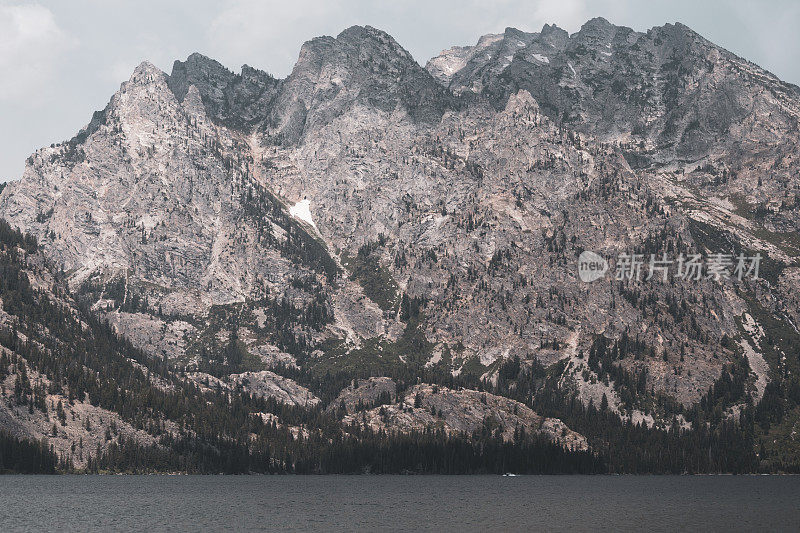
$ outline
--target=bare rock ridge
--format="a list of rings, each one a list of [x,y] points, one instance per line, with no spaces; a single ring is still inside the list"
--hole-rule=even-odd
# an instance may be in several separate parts
[[[137,347],[205,391],[238,391],[290,405],[341,414],[343,424],[404,432],[427,427],[470,433],[495,422],[507,441],[523,430],[582,451],[589,447],[586,437],[528,406],[544,393],[610,411],[626,421],[664,428],[705,423],[700,407],[731,419],[795,380],[800,371],[797,299],[800,240],[799,89],[674,23],[640,33],[596,18],[572,35],[552,24],[533,34],[512,28],[445,51],[422,68],[391,36],[375,28],[354,26],[333,37],[318,37],[304,44],[292,73],[283,80],[245,65],[238,75],[199,53],[175,63],[169,75],[144,62],[75,138],[32,154],[21,179],[0,189],[0,218],[37,239],[40,252],[65,278],[72,298]],[[611,259],[624,253],[655,254],[762,254],[761,279],[616,280],[612,271],[602,280],[586,284],[577,279],[577,257],[587,249]],[[469,387],[445,387],[446,379],[462,379]],[[420,381],[433,373],[442,383]]]
[[[318,128],[348,107],[360,103],[385,111],[393,111],[397,105],[403,106],[414,119],[429,122],[438,120],[446,108],[456,101],[389,35],[375,28],[355,26],[345,30],[335,38],[319,37],[304,44],[292,73],[284,80],[277,80],[265,73],[245,65],[240,74],[234,74],[215,61],[199,54],[193,54],[184,62],[176,61],[168,83],[180,102],[184,99],[190,85],[194,85],[199,91],[208,116],[222,124],[245,131],[252,129],[273,130],[285,141],[297,141],[306,128]]]
[[[770,160],[780,159],[797,145],[797,105],[800,88],[784,81],[706,40],[680,23],[653,28],[644,33],[612,25],[601,17],[587,22],[579,32],[569,36],[562,30],[546,25],[540,33],[526,33],[510,28],[502,35],[482,37],[475,47],[463,47],[464,61],[452,63],[447,52],[429,61],[426,68],[456,93],[474,92],[485,95],[496,107],[502,107],[507,99],[522,88],[529,91],[549,117],[606,140],[620,143],[630,154],[629,162],[637,166],[674,163],[705,164],[744,172],[755,155],[771,150]],[[445,64],[455,65],[446,76],[440,73]]]
[[[538,415],[525,405],[503,397],[469,390],[456,391],[431,385],[423,384],[410,389],[402,400],[396,403],[374,408],[362,414],[347,415],[343,421],[347,424],[363,424],[377,431],[404,432],[412,429],[423,430],[428,427],[440,428],[447,432],[471,434],[488,426],[501,433],[505,441],[518,440],[520,432],[531,434],[541,434],[572,449],[586,451],[589,446],[583,436],[572,431],[557,419],[547,419]]]
[[[265,119],[266,115],[273,105],[282,82],[264,72],[244,65],[240,74],[234,74],[217,62],[200,54],[194,53],[185,62],[175,61],[167,84],[181,103],[186,97],[190,87],[194,86],[199,92],[208,116],[219,122],[235,128],[244,130],[257,124]]]
[[[319,128],[349,107],[360,103],[384,112],[391,112],[400,104],[413,119],[425,122],[436,122],[453,101],[448,92],[442,87],[388,34],[370,27],[355,26],[345,30],[335,38],[321,37],[303,44],[298,61],[285,83],[285,87],[278,102],[278,114],[272,119],[279,121],[301,114],[306,114],[307,127]]]

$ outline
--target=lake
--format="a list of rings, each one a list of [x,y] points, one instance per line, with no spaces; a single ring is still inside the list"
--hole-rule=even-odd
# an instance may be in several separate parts
[[[512,477],[490,476],[87,476],[0,476],[0,530],[5,531],[198,531],[202,530],[449,531],[546,531],[635,530],[668,531],[681,530],[800,530],[800,476],[664,476],[528,476]]]

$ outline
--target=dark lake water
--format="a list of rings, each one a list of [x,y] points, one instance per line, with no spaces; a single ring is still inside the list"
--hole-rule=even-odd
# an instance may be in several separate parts
[[[728,531],[779,530],[796,531],[800,529],[800,477],[667,477],[597,476],[593,477],[405,476],[249,476],[233,477],[211,476],[0,476],[0,531],[214,531],[218,530],[429,531],[642,531]]]

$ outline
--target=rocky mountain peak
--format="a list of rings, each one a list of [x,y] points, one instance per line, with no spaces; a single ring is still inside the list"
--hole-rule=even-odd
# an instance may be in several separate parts
[[[166,81],[166,74],[161,70],[150,62],[148,61],[143,61],[135,68],[127,83],[130,85],[147,85],[153,83],[160,83]]]
[[[414,61],[411,55],[390,35],[384,31],[370,26],[360,26],[356,25],[348,28],[343,31],[337,36],[337,40],[343,42],[360,49],[364,49],[384,56],[390,60],[392,55],[402,58],[405,61]]]
[[[617,46],[615,41],[620,41],[624,42],[631,33],[634,33],[632,29],[626,27],[613,25],[605,19],[601,17],[597,17],[586,22],[580,29],[580,30],[570,37],[568,47],[570,50],[580,54],[584,48],[592,51],[597,54],[605,55],[613,46]]]
[[[338,66],[352,71],[360,68],[369,69],[373,63],[382,64],[391,71],[411,68],[414,61],[410,54],[385,32],[370,26],[356,26],[345,29],[336,37],[325,36],[315,38],[303,44],[299,58],[290,77],[308,70],[320,70],[327,67]]]
[[[412,120],[430,123],[438,119],[447,108],[454,104],[448,92],[401,47],[394,39],[384,32],[368,26],[353,26],[340,33],[336,38],[328,37],[315,38],[303,45],[297,63],[281,89],[271,121],[284,139],[295,143],[311,123],[316,127],[327,123],[353,105],[366,105],[389,114],[399,108],[406,112]]]
[[[586,22],[582,25],[579,31],[584,31],[588,32],[592,31],[597,32],[606,32],[616,30],[614,29],[619,28],[608,21],[608,20],[603,17],[594,17]]]
[[[533,34],[525,32],[513,27],[506,27],[502,36],[506,39],[512,39],[514,38],[524,40],[529,40]]]
[[[554,24],[545,24],[540,33],[541,38],[544,43],[546,43],[555,48],[562,49],[564,48],[569,38],[569,33],[563,29]]]
[[[235,74],[216,61],[198,53],[192,53],[185,62],[175,61],[172,72],[169,77],[169,86],[179,101],[183,100],[190,86],[197,87],[208,115],[217,122],[233,128],[245,130],[255,127],[268,116],[277,93],[280,82],[265,72],[248,66],[243,66],[240,74]]]
[[[194,85],[208,98],[212,100],[221,100],[223,96],[223,91],[232,81],[236,77],[233,73],[216,61],[198,53],[193,53],[184,61],[175,61],[169,78],[170,87],[179,101],[183,101],[189,86]]]
[[[245,65],[238,75],[199,53],[177,62],[169,76],[145,62],[75,140],[37,152],[22,177],[0,194],[0,216],[39,239],[42,254],[64,271],[73,292],[119,332],[147,352],[199,370],[199,382],[253,383],[277,379],[259,372],[301,370],[297,375],[417,376],[422,370],[503,386],[527,401],[538,392],[512,388],[527,382],[607,408],[630,420],[660,425],[695,415],[689,411],[726,372],[738,372],[742,405],[764,394],[770,362],[783,357],[741,326],[772,315],[796,323],[799,189],[797,179],[798,93],[762,70],[672,25],[641,34],[594,18],[572,36],[553,25],[531,34],[513,28],[480,38],[475,46],[450,48],[421,68],[393,38],[376,28],[354,26],[333,37],[319,37],[304,44],[292,73],[282,81]],[[607,277],[590,284],[577,280],[576,258],[588,249],[611,259],[622,254],[690,253],[715,248],[724,253],[763,251],[768,279],[748,284],[707,279],[639,283]],[[396,394],[383,411],[422,425],[442,418],[457,428],[456,405],[488,405],[482,395],[439,394],[432,383],[407,405]],[[791,335],[792,328],[767,318],[769,329]],[[315,390],[321,402],[334,396]]]

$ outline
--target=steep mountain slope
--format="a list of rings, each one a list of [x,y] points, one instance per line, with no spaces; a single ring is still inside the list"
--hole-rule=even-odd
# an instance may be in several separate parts
[[[726,337],[736,340],[757,378],[755,400],[763,396],[767,380],[787,378],[794,384],[797,378],[798,318],[786,290],[796,291],[800,213],[797,153],[800,89],[709,42],[682,24],[669,24],[641,33],[595,18],[572,35],[547,24],[540,33],[528,33],[509,28],[504,34],[483,36],[475,46],[450,49],[427,63],[428,71],[457,94],[481,94],[500,110],[521,90],[529,91],[544,113],[562,127],[589,133],[617,147],[640,179],[674,220],[682,217],[692,239],[692,248],[709,251],[760,251],[767,259],[762,281],[737,294],[744,297],[734,304],[737,327],[733,334],[721,325]],[[770,322],[773,350],[760,341],[757,322]],[[649,367],[648,385],[663,380],[666,371]],[[650,294],[670,306],[670,297]]]
[[[195,375],[179,376],[159,359],[148,356],[120,338],[68,295],[66,286],[37,248],[35,240],[12,230],[4,221],[0,221],[0,438],[0,473],[7,470],[33,473],[118,471],[137,472],[166,471],[203,472],[360,472],[364,471],[493,472],[503,463],[526,472],[595,471],[603,462],[587,451],[583,437],[567,429],[560,421],[550,421],[565,429],[560,434],[550,428],[529,427],[527,435],[516,435],[511,444],[501,435],[424,435],[421,430],[394,437],[342,426],[334,415],[324,413],[311,393],[289,379],[268,372],[240,374],[228,382]],[[469,461],[445,460],[452,446],[460,446],[472,456]],[[516,446],[530,451],[530,459],[521,462],[507,456]],[[382,456],[386,448],[404,451],[405,460]],[[567,445],[561,438],[568,433],[584,446]],[[424,450],[425,467],[416,460]],[[527,409],[527,417],[539,417]]]
[[[81,136],[57,147],[45,149],[32,156],[24,179],[14,184],[17,192],[3,198],[3,213],[17,225],[35,233],[49,257],[68,273],[72,287],[100,311],[111,313],[117,329],[129,333],[135,342],[171,357],[191,357],[198,350],[192,340],[230,330],[228,313],[210,317],[211,307],[254,302],[247,309],[271,317],[260,325],[267,332],[276,320],[272,307],[285,307],[281,320],[288,322],[282,334],[297,337],[302,344],[303,328],[323,327],[330,315],[327,288],[338,268],[321,243],[288,214],[283,203],[250,179],[247,148],[231,135],[222,135],[206,114],[197,89],[190,88],[181,103],[169,89],[166,76],[149,64],[142,64]],[[172,317],[162,339],[163,316]],[[220,351],[214,342],[207,348]]]
[[[459,52],[447,51],[429,61],[427,69],[456,93],[476,92],[485,96],[498,108],[502,108],[509,97],[522,89],[529,91],[549,117],[566,125],[621,145],[630,163],[638,168],[687,174],[692,183],[724,195],[739,195],[744,210],[772,206],[769,222],[783,228],[777,231],[796,231],[799,223],[796,200],[800,185],[797,178],[798,117],[800,113],[800,87],[783,82],[770,73],[708,41],[682,24],[669,24],[640,33],[596,17],[585,24],[580,31],[571,36],[555,26],[545,26],[540,33],[528,33],[510,28],[502,35],[484,36],[475,47],[465,47]]]
[[[640,33],[595,18],[573,36],[551,25],[534,34],[512,30],[481,38],[477,46],[450,49],[421,68],[388,34],[366,26],[306,42],[291,74],[283,81],[246,66],[237,75],[201,54],[176,62],[169,76],[145,62],[74,139],[31,155],[22,178],[0,192],[0,216],[37,239],[42,255],[64,274],[72,297],[140,349],[208,393],[245,392],[331,415],[356,438],[367,428],[495,434],[474,418],[482,387],[505,397],[477,410],[507,422],[498,433],[509,441],[514,422],[559,440],[541,424],[556,417],[583,426],[593,450],[613,445],[607,424],[642,424],[678,432],[665,448],[719,439],[730,449],[742,444],[754,454],[754,430],[732,438],[727,423],[758,424],[760,440],[791,433],[800,412],[794,393],[799,369],[796,293],[800,287],[796,163],[798,90],[675,24]],[[577,258],[586,249],[612,259],[627,253],[642,253],[644,275],[651,254],[762,253],[762,279],[614,279],[614,268],[602,279],[588,284],[578,279]],[[339,410],[335,400],[353,379],[371,377],[401,383],[391,405]],[[443,402],[408,409],[411,385],[447,388]],[[788,442],[772,464],[792,464],[796,447]],[[648,438],[625,426],[615,429],[632,439]],[[752,456],[741,454],[737,468],[752,469]],[[442,420],[424,410],[448,408]],[[605,427],[585,422],[594,412]]]
[[[173,377],[160,361],[149,359],[77,305],[67,292],[66,287],[46,259],[37,253],[35,240],[12,231],[5,222],[0,221],[0,268],[3,274],[0,284],[0,380],[2,384],[0,403],[0,425],[3,431],[26,439],[43,440],[58,460],[62,470],[97,468],[99,458],[125,446],[148,451],[149,469],[166,468],[172,454],[170,440],[176,438],[193,449],[197,438],[213,446],[212,434],[200,434],[208,429],[195,424],[204,419],[207,424],[221,408],[227,411],[225,398],[202,397],[197,390]],[[226,416],[214,430],[229,435],[235,416]],[[227,460],[208,450],[205,459],[222,463]]]

